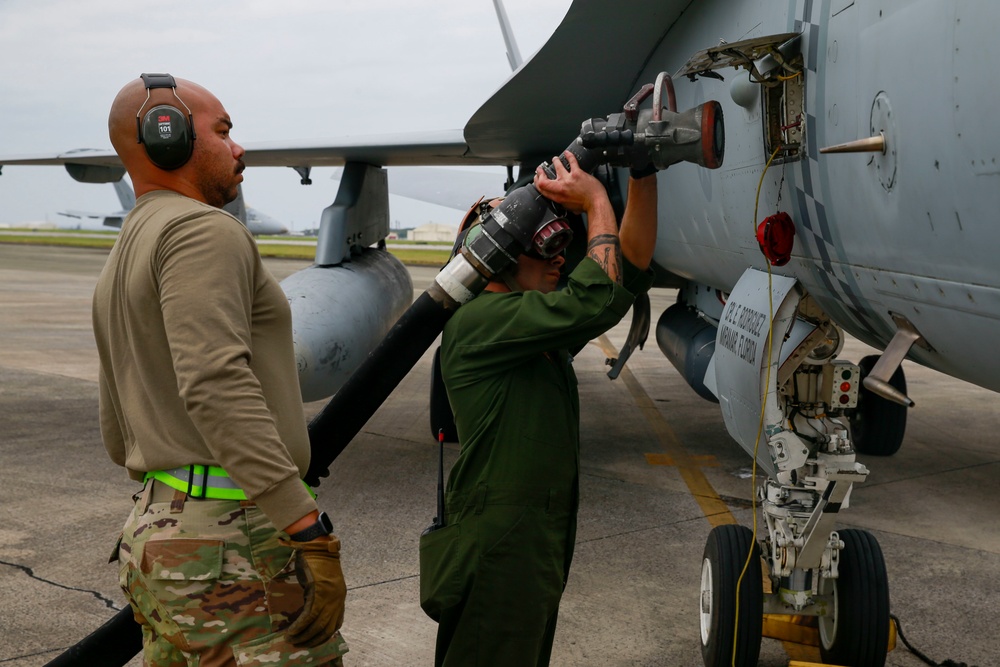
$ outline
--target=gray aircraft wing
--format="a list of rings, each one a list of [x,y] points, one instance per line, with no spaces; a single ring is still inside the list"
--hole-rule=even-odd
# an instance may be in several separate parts
[[[451,166],[500,164],[496,159],[477,156],[471,152],[460,130],[379,135],[350,136],[328,140],[249,142],[243,145],[246,150],[245,163],[249,166],[323,167],[340,166],[355,161],[382,166],[403,166],[424,165]],[[65,165],[73,177],[88,183],[91,176],[109,168],[119,175],[113,179],[109,178],[95,182],[117,181],[124,172],[117,154],[112,150],[82,149],[54,154],[36,155],[0,156],[0,165]],[[72,165],[79,165],[78,174],[74,174]]]
[[[331,167],[357,161],[380,166],[404,166],[425,165],[448,166],[497,164],[496,160],[481,157],[472,153],[460,130],[346,137],[322,141],[299,141],[249,142],[243,145],[247,152],[244,160],[248,166]]]
[[[60,153],[51,154],[0,156],[0,166],[12,165],[27,166],[36,166],[55,165],[78,164],[92,166],[117,168],[124,174],[120,160],[116,152],[110,149],[75,149]]]

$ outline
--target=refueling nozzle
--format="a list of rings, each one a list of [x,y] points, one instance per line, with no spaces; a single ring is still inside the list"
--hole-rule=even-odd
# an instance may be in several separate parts
[[[666,72],[660,72],[655,84],[646,84],[625,106],[623,112],[610,115],[605,119],[596,118],[584,121],[578,142],[584,147],[602,151],[602,161],[615,166],[642,170],[651,164],[660,170],[682,161],[691,162],[710,169],[721,167],[724,158],[725,138],[722,107],[717,101],[709,101],[681,113],[677,113],[672,81]],[[654,97],[652,108],[640,110],[639,106],[651,93]],[[663,92],[667,94],[667,107],[663,103]]]

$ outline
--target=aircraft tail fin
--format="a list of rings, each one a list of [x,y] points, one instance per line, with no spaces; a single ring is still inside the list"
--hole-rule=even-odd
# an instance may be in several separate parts
[[[247,225],[247,212],[242,190],[242,185],[238,185],[238,194],[235,200],[225,205],[223,209],[231,214],[241,221],[245,225]]]
[[[512,71],[516,71],[523,61],[518,47],[505,9],[501,0],[492,0],[495,8],[507,51],[507,57]]]
[[[123,178],[112,183],[122,207],[122,210],[129,211],[135,206],[135,197],[134,192],[130,184],[126,183],[125,179]]]

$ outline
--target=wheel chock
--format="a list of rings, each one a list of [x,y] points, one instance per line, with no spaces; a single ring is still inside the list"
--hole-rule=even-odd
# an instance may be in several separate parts
[[[762,636],[801,645],[818,647],[820,643],[815,617],[768,614],[764,614],[762,630]]]
[[[820,641],[816,617],[772,614],[763,614],[762,636],[809,647],[819,647]],[[897,628],[894,620],[890,618],[890,624],[888,642],[888,652],[894,650],[896,646]],[[821,663],[813,663],[797,661],[792,661],[788,667],[806,667],[821,666]]]

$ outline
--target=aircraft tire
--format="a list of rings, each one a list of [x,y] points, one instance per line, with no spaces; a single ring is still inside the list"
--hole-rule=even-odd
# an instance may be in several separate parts
[[[878,456],[891,456],[898,451],[902,443],[905,432],[908,408],[873,393],[862,384],[859,390],[858,407],[849,414],[853,443],[859,453]],[[906,394],[906,382],[903,369],[899,367],[888,381],[890,385]],[[862,379],[870,373],[878,358],[875,354],[863,358],[859,363]]]
[[[760,552],[759,546],[753,539],[752,531],[745,527],[734,525],[722,525],[714,528],[710,533],[705,547],[702,570],[700,613],[703,661],[706,667],[752,667],[757,665],[761,645],[763,612],[763,593]],[[752,546],[753,554],[740,583],[740,577]],[[737,586],[739,582],[739,597],[737,605]]]
[[[819,618],[820,647],[823,662],[854,667],[884,667],[888,650],[890,614],[888,580],[885,563],[881,549],[873,535],[863,530],[845,529],[837,532],[845,545],[840,554],[838,579],[821,582],[821,592],[834,592],[833,615]]]
[[[430,404],[430,423],[431,433],[436,442],[440,429],[442,429],[445,442],[458,443],[457,429],[454,422],[454,416],[447,395],[441,371],[440,352],[440,346],[435,351],[431,371]]]

